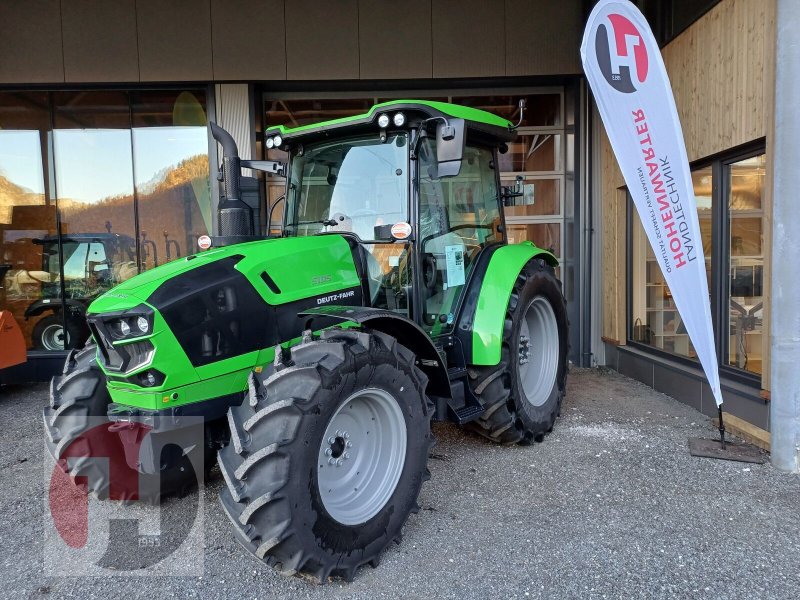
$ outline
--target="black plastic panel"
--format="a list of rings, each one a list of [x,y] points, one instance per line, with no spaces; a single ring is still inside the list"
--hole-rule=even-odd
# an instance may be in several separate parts
[[[181,274],[164,283],[148,298],[148,302],[157,308],[194,366],[199,366],[240,355],[274,345],[274,330],[269,308],[244,275],[233,267],[244,257],[236,255]]]

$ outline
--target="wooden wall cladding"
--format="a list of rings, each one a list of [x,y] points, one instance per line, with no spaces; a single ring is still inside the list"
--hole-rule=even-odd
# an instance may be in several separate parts
[[[38,0],[36,1],[5,1],[0,4],[0,83],[60,83],[64,81],[64,67],[62,47],[60,0]]]
[[[505,43],[503,34],[505,25],[505,3],[489,0],[434,0],[432,8],[433,50],[433,76],[445,78],[456,77],[492,77],[505,75]]]
[[[141,81],[207,81],[213,79],[212,62],[210,0],[136,0],[140,77]]]
[[[65,81],[70,82],[134,82],[139,80],[139,66],[137,40],[136,9],[135,0],[116,0],[112,2],[98,2],[94,0],[61,0]]]
[[[583,8],[581,2],[566,2],[562,0],[505,0],[505,74],[509,76],[524,76],[532,73],[557,75],[582,73],[579,51],[583,28]]]
[[[432,35],[431,20],[432,0],[359,0],[359,37],[360,79],[432,78]]]
[[[324,2],[313,0],[287,0],[285,5],[287,72],[288,80],[355,79],[359,78],[358,0],[328,0]]]
[[[772,109],[771,99],[774,86],[774,40],[775,0],[724,0],[663,49],[663,55],[675,95],[690,162],[767,135]]]
[[[251,0],[211,0],[211,8],[214,79],[218,81],[245,80],[251,79],[262,80],[282,80],[286,78],[286,58],[284,0],[264,0],[256,3]]]

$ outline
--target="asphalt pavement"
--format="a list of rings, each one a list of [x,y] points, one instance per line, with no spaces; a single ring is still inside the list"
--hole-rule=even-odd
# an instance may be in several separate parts
[[[169,501],[163,508],[113,506],[113,517],[139,525],[139,544],[115,544],[90,565],[78,554],[73,567],[64,565],[65,552],[53,541],[49,498],[50,464],[44,459],[40,411],[47,398],[46,385],[0,387],[0,593],[1,598],[311,598],[523,598],[800,598],[800,476],[782,473],[768,465],[751,465],[690,457],[686,444],[687,437],[716,434],[709,420],[698,412],[639,383],[607,371],[572,370],[561,419],[544,443],[529,447],[499,447],[444,423],[434,426],[438,443],[429,462],[433,478],[422,487],[420,513],[410,516],[401,544],[388,549],[379,568],[363,567],[352,584],[338,581],[319,586],[300,578],[280,576],[245,553],[235,541],[216,498],[222,479],[215,469],[200,498],[195,495]],[[156,566],[157,575],[135,568],[156,559],[142,550],[142,540],[156,540],[164,557]],[[91,500],[88,514],[97,515],[111,509]],[[93,531],[87,546],[102,547],[104,537]],[[95,573],[90,576],[51,576],[58,572]]]

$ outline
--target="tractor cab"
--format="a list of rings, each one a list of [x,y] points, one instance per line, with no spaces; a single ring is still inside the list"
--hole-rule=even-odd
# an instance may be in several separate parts
[[[512,123],[484,111],[438,102],[401,100],[377,105],[364,115],[296,128],[277,127],[266,130],[266,146],[289,152],[284,217],[279,231],[285,238],[337,233],[354,240],[363,259],[370,307],[389,310],[413,319],[430,335],[448,334],[455,325],[457,309],[483,249],[506,242],[497,156],[515,136]]]

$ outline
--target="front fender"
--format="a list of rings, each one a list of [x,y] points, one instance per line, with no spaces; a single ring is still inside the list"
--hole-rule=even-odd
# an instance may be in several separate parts
[[[63,307],[62,302],[60,298],[51,299],[46,298],[35,301],[27,307],[24,314],[25,318],[35,317],[47,311],[61,311]],[[86,310],[86,305],[75,300],[67,299],[64,304],[71,314],[76,317],[84,317]]]
[[[467,362],[476,365],[495,365],[500,362],[502,341],[505,316],[512,290],[515,282],[525,264],[535,258],[541,258],[554,267],[558,265],[558,261],[553,254],[536,246],[530,240],[517,244],[502,246],[493,252],[482,280],[472,320],[472,347],[471,358],[467,352]]]
[[[450,384],[446,364],[438,352],[432,340],[418,324],[403,316],[387,310],[368,307],[328,305],[322,307],[314,308],[301,312],[299,316],[307,317],[305,329],[311,329],[311,322],[315,318],[331,318],[344,322],[356,323],[387,334],[393,337],[401,344],[416,354],[419,361],[419,367],[428,377],[428,394],[447,398],[451,396]]]

